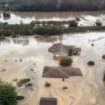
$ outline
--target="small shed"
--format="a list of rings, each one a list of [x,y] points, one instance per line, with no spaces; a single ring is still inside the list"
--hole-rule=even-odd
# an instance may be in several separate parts
[[[42,99],[41,97],[40,104],[41,105],[57,105],[57,99],[55,98],[47,98],[43,97]]]

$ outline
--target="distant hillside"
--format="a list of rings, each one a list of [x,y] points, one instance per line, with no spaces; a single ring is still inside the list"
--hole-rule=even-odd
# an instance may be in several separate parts
[[[0,0],[0,10],[3,10],[4,8],[3,2],[4,3],[10,3],[8,9],[8,10],[17,11],[86,11],[101,10],[105,10],[105,0]]]

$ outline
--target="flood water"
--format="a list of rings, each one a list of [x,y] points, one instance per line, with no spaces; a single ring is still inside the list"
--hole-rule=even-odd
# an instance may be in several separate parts
[[[25,96],[25,100],[22,101],[17,104],[20,105],[39,105],[40,99],[42,97],[54,97],[58,99],[58,105],[105,105],[105,86],[103,82],[103,74],[105,70],[105,61],[103,60],[102,59],[102,55],[105,54],[105,32],[88,32],[86,33],[66,34],[59,36],[44,37],[40,36],[31,36],[15,38],[6,38],[5,40],[1,40],[0,43],[0,78],[4,81],[11,83],[15,86],[16,86],[16,81],[13,80],[17,79],[18,82],[19,80],[25,78],[29,78],[32,80],[33,86],[33,90],[27,89],[24,87],[20,88],[16,88],[19,95],[21,95]],[[59,61],[54,59],[53,55],[49,51],[48,53],[48,48],[52,46],[55,43],[62,43],[66,45],[76,45],[74,46],[79,47],[82,49],[81,54],[80,56],[74,56],[73,59],[73,67],[79,67],[83,74],[83,77],[71,77],[63,82],[61,79],[54,79],[42,78],[42,75],[44,66],[59,66]],[[84,18],[80,21],[83,22],[80,24],[87,23],[84,25],[89,25],[98,19],[104,20],[105,15],[103,10],[103,12],[80,12],[54,13],[31,13],[33,12],[25,13],[11,13],[11,18],[7,20],[3,19],[2,15],[1,13],[0,22],[7,22],[11,24],[19,24],[22,20],[24,23],[28,23],[36,19],[41,21],[44,20],[48,21],[51,20],[57,21],[64,20],[68,20],[74,18],[78,16]],[[95,66],[91,67],[87,66],[87,62],[91,60],[95,62]],[[47,82],[51,83],[51,87],[49,88],[45,88],[45,83]],[[66,90],[62,90],[62,87],[66,87],[65,86],[69,89]],[[92,47],[91,44],[95,44]]]
[[[27,97],[25,101],[20,102],[19,105],[38,105],[41,97],[56,97],[58,100],[58,105],[65,105],[68,103],[74,105],[101,105],[105,105],[105,100],[104,102],[105,96],[105,87],[103,83],[103,75],[105,66],[105,61],[102,60],[102,55],[105,54],[105,32],[93,32],[89,33],[83,33],[63,35],[62,36],[46,37],[48,38],[40,37],[38,38],[34,36],[33,37],[7,38],[0,43],[0,73],[0,78],[5,81],[9,82],[15,85],[16,83],[12,81],[17,78],[19,81],[21,78],[25,78],[27,77],[31,78],[34,85],[34,89],[32,92],[28,90],[23,87],[18,89],[19,94],[24,96]],[[72,77],[64,82],[61,81],[63,80],[53,79],[46,79],[42,78],[42,74],[44,66],[55,66],[59,65],[58,61],[53,59],[53,54],[52,54],[48,52],[48,48],[52,46],[53,44],[58,42],[63,43],[63,44],[68,45],[76,45],[74,46],[79,47],[83,50],[82,51],[80,56],[73,57],[73,66],[75,67],[79,67],[83,73],[83,77]],[[91,60],[95,61],[95,66],[91,67],[87,66],[87,62]],[[48,89],[44,88],[44,84],[46,81],[51,83],[52,87]],[[67,91],[62,90],[63,85],[68,87]],[[1,71],[6,68],[6,71]],[[31,69],[35,70],[32,73]],[[91,44],[95,44],[92,47]],[[20,62],[20,59],[22,59],[22,62]],[[34,100],[37,99],[36,101]]]
[[[0,15],[0,22],[8,22],[10,24],[20,24],[21,22],[24,23],[30,23],[32,21],[59,21],[68,20],[72,20],[76,18],[76,17],[80,17],[81,18],[81,22],[80,20],[79,25],[94,25],[94,22],[97,20],[101,20],[105,25],[104,19],[105,21],[105,12],[103,11],[100,12],[100,11],[96,12],[10,12],[11,16],[10,18],[3,18],[3,16],[1,12]]]

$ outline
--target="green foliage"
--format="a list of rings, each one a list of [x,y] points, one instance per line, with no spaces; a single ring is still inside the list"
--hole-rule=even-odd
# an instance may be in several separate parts
[[[35,26],[35,21],[33,21],[29,24],[32,26]]]
[[[54,35],[63,34],[64,32],[63,31],[63,27],[58,26],[60,27],[56,26],[45,25],[43,26],[39,26],[35,28],[34,32],[39,35]]]
[[[102,58],[103,59],[105,60],[105,55],[103,55]]]
[[[4,36],[0,36],[0,40],[4,40],[6,38]]]
[[[105,75],[104,73],[103,81],[105,81]]]
[[[78,17],[76,17],[76,21],[80,21],[80,18]]]
[[[51,85],[50,83],[46,82],[45,84],[45,88],[46,86],[47,88],[52,86]]]
[[[64,90],[68,89],[68,87],[64,86],[66,87],[61,88]]]
[[[77,27],[78,25],[77,21],[75,20],[71,20],[73,21],[69,21],[69,27]]]
[[[17,101],[23,100],[24,98],[24,96],[18,96],[16,97]]]
[[[42,24],[42,26],[34,26],[36,25],[33,25],[37,23],[23,24],[17,24],[13,25],[5,23],[0,23],[0,39],[4,39],[4,38],[9,36],[16,37],[20,36],[20,35],[24,36],[29,35],[36,35],[34,34],[41,35],[49,36],[52,35],[60,35],[64,33],[69,33],[82,32],[86,32],[91,31],[89,32],[94,31],[105,31],[105,26],[86,26],[82,27],[84,26],[72,27],[67,28],[60,25],[58,25],[58,27],[55,23],[53,24],[52,22],[50,23],[54,25],[48,25],[44,25],[45,23]],[[58,23],[60,24],[60,22]]]
[[[105,31],[105,26],[99,26],[101,27],[97,26],[80,26],[76,27],[73,27],[65,28],[64,32],[69,33],[82,32],[88,32],[91,31],[89,32],[94,31],[99,31],[97,32],[101,31]]]
[[[63,66],[70,66],[73,62],[74,61],[70,58],[62,58],[60,61],[60,65]]]
[[[15,86],[14,88],[11,84],[0,82],[0,105],[16,105],[17,103],[17,99],[16,101],[17,94],[15,90]]]
[[[20,87],[29,82],[30,82],[30,78],[27,78],[23,79],[17,82],[17,86]]]
[[[97,21],[96,24],[96,26],[102,26],[102,23],[99,21]]]
[[[89,61],[88,64],[90,66],[94,66],[95,64],[95,62],[93,61]]]

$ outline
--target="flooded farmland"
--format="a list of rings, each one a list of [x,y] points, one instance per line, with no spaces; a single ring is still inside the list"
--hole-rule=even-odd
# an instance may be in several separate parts
[[[18,105],[39,105],[41,97],[51,97],[57,98],[58,102],[58,105],[105,105],[105,85],[103,82],[103,78],[105,70],[105,61],[101,59],[103,58],[102,57],[105,53],[105,32],[88,32],[84,33],[74,33],[52,36],[48,37],[38,36],[37,35],[31,36],[21,36],[17,38],[14,38],[8,37],[2,40],[0,40],[0,80],[8,82],[16,86],[18,95],[26,97],[23,101],[19,101]],[[0,15],[0,22],[12,24],[29,23],[33,21],[59,21],[70,20],[75,19],[76,17],[80,17],[79,26],[93,26],[96,21],[97,20],[101,20],[104,26],[105,24],[105,11],[99,11],[97,12],[48,12],[44,13],[40,12],[12,12],[10,18],[3,18],[3,14],[1,12]],[[83,75],[82,77],[74,77],[72,76],[64,81],[63,82],[61,77],[61,79],[57,78],[44,78],[42,77],[44,66],[59,66],[59,60],[54,58],[54,55],[47,50],[55,43],[61,43],[68,46],[77,46],[75,47],[81,48],[81,52],[80,56],[72,56],[73,62],[72,66],[75,67],[80,68],[81,71]],[[25,86],[19,87],[17,86],[17,82],[22,79],[24,79],[25,78],[30,78],[33,85],[33,87],[31,88],[26,88]],[[96,65],[92,66],[87,65],[88,61],[94,61]],[[46,83],[50,83],[51,87],[46,89],[45,84]],[[66,89],[62,88],[66,87]]]
[[[36,37],[38,36],[33,36],[14,38],[7,38],[4,40],[0,41],[0,78],[4,81],[11,83],[15,86],[16,86],[16,81],[13,80],[19,80],[25,78],[30,78],[33,84],[33,89],[31,90],[24,87],[18,88],[17,89],[18,94],[21,95],[26,96],[24,100],[18,103],[20,105],[39,105],[40,99],[42,97],[54,97],[58,99],[58,105],[105,105],[105,87],[103,83],[103,75],[105,68],[105,61],[102,60],[102,55],[105,54],[105,32],[90,32],[86,33],[66,34],[65,34],[61,36],[41,37],[43,36]],[[81,55],[79,56],[73,56],[73,62],[72,66],[74,67],[78,67],[82,70],[83,77],[70,77],[69,79],[65,79],[65,81],[62,81],[62,79],[54,79],[42,78],[42,75],[44,66],[58,66],[59,62],[53,58],[54,55],[48,52],[48,48],[52,46],[55,43],[62,43],[66,45],[74,45],[81,48]],[[92,60],[95,62],[95,66],[91,67],[87,66],[87,62]],[[51,87],[47,88],[43,85],[47,82],[51,83]],[[66,86],[69,89],[63,90],[62,87],[64,87]],[[90,45],[94,44],[94,46]]]

